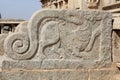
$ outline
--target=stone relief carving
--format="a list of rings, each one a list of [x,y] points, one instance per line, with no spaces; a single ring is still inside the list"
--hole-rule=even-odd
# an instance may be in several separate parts
[[[30,58],[33,54],[31,53],[29,52],[31,51],[27,52],[27,51],[30,45],[28,38],[28,33],[27,35],[28,31],[26,27],[27,26],[27,22],[24,22],[19,25],[18,26],[15,31],[15,33],[10,33],[9,35],[5,40],[4,48],[7,55],[14,59],[18,59],[18,60]]]
[[[45,58],[45,50],[48,47],[52,47],[50,51],[53,51],[53,54],[56,48],[56,46],[52,46],[56,44],[57,44],[57,49],[56,54],[57,52],[60,56],[60,58],[66,58],[66,57],[65,53],[69,52],[70,53],[74,56],[79,56],[79,53],[82,52],[86,51],[87,52],[91,51],[91,50],[94,45],[95,39],[99,34],[100,36],[102,23],[101,19],[98,20],[100,20],[100,24],[99,24],[98,28],[96,28],[93,32],[92,29],[92,25],[90,21],[88,20],[81,20],[81,23],[77,24],[78,23],[70,23],[69,21],[67,22],[63,20],[55,20],[55,21],[51,19],[48,21],[43,23],[44,25],[43,24],[43,29],[41,31],[41,39],[39,44],[41,45],[40,48],[42,48],[38,50],[42,51],[38,53],[42,53],[44,56]],[[66,25],[67,27],[67,28],[65,27]],[[46,52],[46,53],[50,53],[48,52]],[[67,26],[70,25],[69,27]],[[76,18],[77,20],[77,17]]]
[[[99,54],[101,58],[103,58],[102,56],[106,55],[106,51],[102,51],[104,52],[101,54],[102,50],[101,48],[102,40],[107,40],[101,37],[104,35],[100,33],[104,33],[108,39],[109,40],[108,43],[110,43],[111,37],[110,39],[110,35],[105,34],[104,30],[105,26],[109,26],[107,30],[108,30],[109,33],[111,30],[110,24],[108,23],[108,19],[110,18],[107,18],[109,14],[105,13],[106,14],[99,12],[101,11],[95,12],[97,11],[91,11],[63,10],[43,10],[35,13],[32,17],[29,22],[24,25],[25,26],[27,26],[26,33],[20,29],[20,32],[19,29],[14,33],[8,36],[5,41],[5,50],[7,55],[13,59],[21,60],[25,60],[33,58],[36,54],[39,54],[40,59],[76,59],[76,58],[80,59],[84,57],[90,57],[87,59],[91,58],[91,55],[94,54],[98,56],[98,60],[99,58]],[[106,25],[104,22],[106,22],[107,21]],[[105,46],[108,45],[107,43]],[[94,46],[97,45],[96,47]]]

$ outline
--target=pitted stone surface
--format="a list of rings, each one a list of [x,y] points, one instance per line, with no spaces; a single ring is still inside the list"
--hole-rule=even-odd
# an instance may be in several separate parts
[[[94,64],[98,64],[97,66],[111,63],[111,32],[112,28],[111,23],[111,14],[107,12],[99,11],[89,11],[69,10],[43,10],[35,13],[26,26],[27,26],[28,30],[28,33],[27,33],[20,31],[14,33],[8,36],[5,42],[5,49],[8,56],[13,59],[17,60],[21,60],[34,59],[34,56],[38,55],[37,56],[38,59],[43,59],[43,62],[47,60],[49,62],[53,62],[54,64],[54,60],[64,60],[64,62],[70,61],[70,63],[75,63],[79,62],[79,60],[82,65],[86,65],[82,68],[86,67],[89,68],[95,67],[94,66]],[[93,65],[89,67],[86,63],[89,63],[89,65]]]
[[[113,43],[113,47],[112,45],[113,49],[113,54],[114,52],[113,57],[113,61],[117,63],[120,63],[120,56],[119,51],[120,53],[120,45],[119,47],[120,43],[120,31],[118,30],[117,30],[113,32],[113,41],[112,39]]]
[[[2,65],[2,70],[9,70],[16,69],[20,70],[23,69],[27,70],[42,69],[48,70],[55,69],[85,69],[92,68],[90,69],[102,68],[106,68],[104,67],[108,68],[112,68],[111,67],[112,64],[108,63],[110,64],[103,64],[99,65],[94,63],[95,62],[91,63],[88,61],[89,62],[78,61],[64,60],[42,60],[44,61],[40,60],[42,61],[4,61]]]
[[[0,56],[3,56],[5,52],[4,49],[4,41],[7,36],[7,34],[0,34]]]
[[[58,70],[60,69],[45,70],[33,70],[31,71],[27,70],[15,71],[17,70],[12,71],[14,70],[7,72],[8,71],[3,71],[2,73],[3,77],[2,75],[3,80],[119,80],[119,78],[117,74],[114,78],[113,74],[114,75],[116,74],[114,69],[110,68],[111,69],[102,69],[104,70],[100,69],[99,70],[97,69],[93,70],[87,69],[89,70],[85,69],[87,70],[81,69],[82,70],[78,69],[64,69]]]
[[[90,80],[115,80],[113,76],[116,74],[115,70],[111,68],[107,69],[100,70],[98,69],[99,70],[95,69],[97,70],[92,70],[90,73],[90,77],[91,75]]]
[[[110,76],[115,74],[110,73],[114,70],[111,70],[112,62],[112,57],[111,59],[112,53],[111,49],[112,41],[112,35],[111,37],[112,29],[112,18],[110,13],[102,11],[98,11],[94,10],[92,11],[70,10],[40,10],[42,11],[37,11],[31,18],[28,23],[26,22],[21,24],[18,29],[16,29],[15,33],[11,33],[5,40],[5,51],[10,60],[5,60],[3,61],[2,70],[2,77],[6,80],[10,79],[13,80],[67,80],[88,80],[101,79],[95,77],[94,74],[98,75],[103,76],[102,74],[108,74],[106,73],[110,74],[104,78],[110,80]],[[107,73],[104,69],[108,69]],[[22,26],[27,27],[25,28],[21,28]],[[101,72],[102,68],[105,71]],[[98,69],[98,72],[95,71]],[[110,71],[108,70],[110,67]]]
[[[3,72],[2,74],[3,76],[3,80],[88,80],[88,75],[87,71],[83,70],[72,70],[74,71],[70,70],[71,71],[67,70],[66,71],[60,70],[53,70],[49,71],[45,70],[47,71],[42,70],[40,71],[21,71],[15,72],[17,71],[11,72]]]

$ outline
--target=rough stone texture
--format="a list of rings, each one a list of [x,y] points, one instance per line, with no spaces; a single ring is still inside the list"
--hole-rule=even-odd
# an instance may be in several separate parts
[[[26,21],[22,22],[16,27],[15,32],[23,32],[28,33],[27,27],[26,27],[28,23],[29,22]]]
[[[113,32],[113,47],[112,45],[113,49],[113,54],[114,52],[113,57],[113,61],[117,63],[120,63],[120,53],[119,55],[120,49],[120,31],[118,30],[117,30]]]
[[[14,69],[15,69],[22,70],[20,69],[27,70],[31,70],[40,69],[41,67],[41,62],[43,61],[3,61],[2,70],[9,70],[7,71]]]
[[[95,70],[87,69],[89,70],[85,69],[87,70],[81,69],[82,70],[78,69],[61,69],[45,70],[29,70],[31,71],[27,70],[17,70],[15,69],[11,71],[12,70],[7,71],[3,71],[2,74],[2,79],[5,80],[119,80],[119,76],[118,78],[119,75],[114,75],[116,74],[115,69],[111,68],[107,69],[103,68],[105,69],[93,69]]]
[[[4,41],[7,36],[7,34],[0,34],[0,56],[3,56],[5,52],[4,49]]]
[[[39,73],[37,72],[24,72],[26,71],[22,72],[24,71],[16,72],[12,71],[14,72],[2,72],[2,75],[1,80],[40,80],[39,77]]]
[[[44,0],[40,0],[42,4],[43,9],[44,8],[48,8],[57,9],[55,8],[60,9],[67,9],[65,8],[74,9],[84,9],[93,8],[91,9],[95,8],[94,9],[98,8],[98,3],[99,5],[100,0],[50,0],[46,1]]]
[[[115,18],[114,19],[113,26],[113,30],[118,30],[119,32],[120,26],[119,28],[120,22],[120,17],[116,17],[118,16],[116,15],[117,16],[113,15]]]
[[[114,80],[115,70],[114,71],[111,67],[111,69],[107,69],[99,70],[95,70],[91,71],[91,75],[90,73],[91,76],[91,79],[89,80]]]
[[[87,71],[83,70],[49,70],[51,71],[47,70],[41,70],[39,71],[35,70],[37,71],[21,71],[15,72],[17,71],[11,72],[4,72],[2,73],[3,77],[2,75],[3,80],[88,80],[88,75]]]
[[[40,10],[42,11],[37,11],[31,18],[28,23],[26,22],[19,25],[18,29],[16,29],[15,33],[11,33],[5,40],[5,45],[4,43],[5,51],[7,56],[5,56],[12,59],[7,59],[3,61],[2,70],[2,79],[5,80],[58,80],[103,80],[108,79],[106,80],[111,80],[110,76],[115,74],[112,72],[115,70],[112,66],[112,57],[111,59],[112,50],[111,52],[112,38],[111,34],[112,28],[112,18],[110,13],[102,11],[94,11],[96,10],[91,11],[69,10]],[[98,76],[103,76],[106,78],[99,77],[95,77]],[[26,28],[20,28],[24,26],[26,26]]]
[[[93,65],[92,67],[94,67],[94,65],[92,64],[98,64],[97,66],[103,65],[111,63],[111,29],[112,31],[111,20],[112,20],[109,13],[100,11],[86,11],[68,10],[43,10],[39,12],[36,12],[34,16],[31,19],[28,24],[28,34],[20,31],[12,34],[7,37],[5,41],[5,49],[8,56],[14,59],[20,60],[24,60],[28,59],[33,58],[34,55],[37,55],[39,59],[48,60],[50,63],[52,60],[53,64],[55,61],[53,60],[58,60],[58,63],[62,58],[65,62],[70,61],[71,64],[72,60],[75,63],[79,62],[84,65],[86,66],[84,67],[91,68],[85,63],[89,63],[89,65]],[[38,16],[41,15],[43,16]],[[35,53],[38,52],[37,54]]]

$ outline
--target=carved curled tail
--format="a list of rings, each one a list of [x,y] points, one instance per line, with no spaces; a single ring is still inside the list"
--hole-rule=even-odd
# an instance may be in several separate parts
[[[38,35],[40,26],[39,26],[41,23],[43,19],[50,17],[50,18],[54,17],[58,17],[58,15],[59,11],[51,11],[51,9],[49,14],[49,10],[41,10],[36,12],[35,12],[31,18],[26,26],[27,30],[28,30],[28,34],[27,35],[20,31],[10,34],[5,40],[4,47],[5,51],[8,56],[9,57],[16,60],[24,60],[31,59],[35,54],[38,48],[38,44],[39,46],[38,41],[39,43],[38,39]],[[23,26],[24,25],[20,26],[23,27]]]
[[[5,39],[5,41],[4,48],[6,53],[10,58],[18,60],[25,60],[31,58],[34,54],[29,51],[29,47],[30,45],[27,35],[23,33],[15,33],[10,35]]]
[[[27,29],[27,23],[25,22],[23,23],[22,23],[19,25],[17,26],[19,27],[18,31],[17,31],[14,33],[12,33],[9,35],[8,36],[5,40],[4,46],[5,52],[8,56],[9,57],[16,60],[26,60],[32,58],[34,56],[37,49],[37,44],[30,42],[30,39],[27,32],[28,32]],[[25,29],[24,32],[23,29]],[[25,30],[27,31],[25,32],[24,33]]]
[[[5,39],[4,48],[6,53],[10,58],[18,60],[24,60],[32,58],[35,54],[38,48],[39,44],[38,45],[39,40],[38,37],[39,39],[38,35],[42,28],[41,27],[41,23],[44,19],[49,18],[58,18],[59,12],[58,10],[41,10],[39,11],[38,11],[35,13],[33,15],[26,26],[27,26],[28,33],[27,35],[22,32],[18,32],[20,31],[11,34]]]

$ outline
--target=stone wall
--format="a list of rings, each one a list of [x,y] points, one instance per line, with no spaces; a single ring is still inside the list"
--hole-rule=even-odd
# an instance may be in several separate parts
[[[118,0],[40,0],[41,4],[42,2],[42,6],[43,8],[58,9],[78,9],[82,10],[89,9],[94,9],[105,10],[115,13],[119,13],[120,12],[119,7],[120,9],[119,4],[120,6],[120,1]]]
[[[55,8],[61,9],[59,8],[64,9],[68,8],[68,0],[40,0],[43,5],[41,6],[44,8],[48,8],[57,9]]]
[[[42,7],[45,8],[59,9],[90,9],[88,8],[93,9],[101,9],[101,0],[40,0],[42,4]]]

